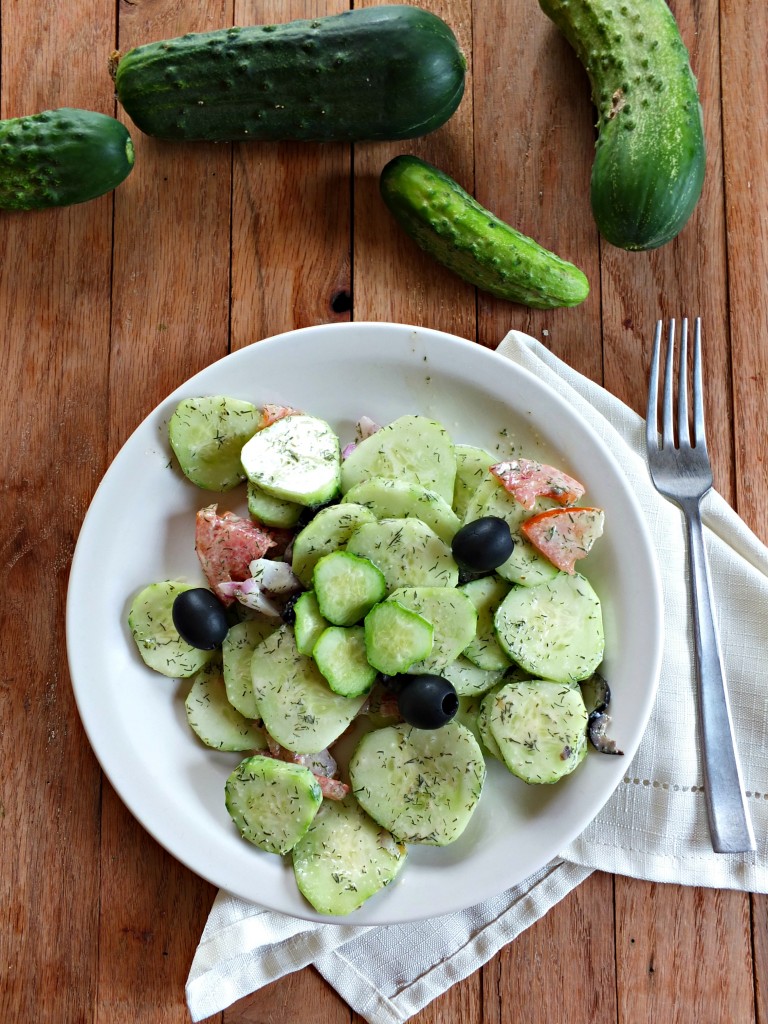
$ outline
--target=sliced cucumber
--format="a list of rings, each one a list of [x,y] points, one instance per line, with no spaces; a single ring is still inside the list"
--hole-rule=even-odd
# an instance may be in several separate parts
[[[443,667],[440,672],[442,676],[452,683],[459,696],[467,696],[482,695],[486,693],[499,683],[504,674],[504,670],[488,670],[480,668],[466,657],[460,656]]]
[[[297,649],[302,655],[311,656],[314,646],[322,633],[330,624],[321,614],[317,600],[313,591],[306,591],[299,597],[294,606],[294,633]]]
[[[436,492],[450,505],[453,497],[456,471],[456,459],[452,440],[442,425],[423,416],[405,415],[383,427],[359,443],[343,461],[341,473],[341,489],[345,494],[354,486],[372,477],[379,477],[409,481]]]
[[[443,846],[455,841],[466,828],[481,794],[485,775],[485,765],[481,750],[471,731],[454,721],[434,731],[417,729],[405,724],[379,729],[363,737],[350,760],[349,771],[353,793],[365,811],[398,839],[404,842]]]
[[[453,537],[461,525],[459,518],[448,503],[437,493],[408,480],[373,477],[355,485],[344,495],[343,502],[353,502],[368,507],[377,518],[417,518],[428,525],[446,544],[450,544]]]
[[[276,420],[255,434],[241,449],[241,462],[248,479],[270,495],[306,506],[320,504],[332,498],[338,492],[340,477],[340,445],[336,435],[328,423],[316,417],[303,414],[293,414]]]
[[[185,708],[189,725],[203,743],[210,747],[224,751],[258,750],[267,747],[263,730],[250,719],[245,717],[229,703],[221,666],[217,660],[206,665],[195,675],[193,683],[185,702]]]
[[[305,766],[256,755],[243,761],[230,775],[225,784],[225,801],[227,809],[243,838],[269,853],[284,854],[292,850],[310,827],[322,803],[322,793],[313,773]]]
[[[504,762],[502,753],[490,727],[490,715],[493,705],[493,698],[503,685],[503,683],[496,686],[483,697],[477,716],[476,722],[482,749],[498,761]]]
[[[405,671],[416,662],[429,657],[433,643],[433,626],[425,618],[396,601],[391,599],[374,606],[365,619],[364,626],[367,661],[385,675],[394,675]]]
[[[463,444],[455,444],[455,451],[457,462],[457,469],[452,506],[459,519],[463,521],[470,501],[480,485],[485,480],[489,469],[497,460],[485,450],[474,446]]]
[[[460,590],[442,587],[428,587],[401,587],[392,592],[391,598],[426,619],[433,626],[433,645],[430,653],[425,659],[412,665],[408,671],[416,673],[438,673],[449,663],[456,659],[475,635],[477,615],[472,603]]]
[[[566,683],[587,679],[602,661],[604,650],[604,632],[600,600],[589,582],[579,574],[560,573],[552,580],[534,587],[517,587],[512,589],[496,611],[495,622],[499,642],[508,655],[534,677]]]
[[[253,652],[258,645],[277,628],[275,620],[259,619],[252,619],[240,622],[230,628],[222,644],[222,654],[223,676],[227,697],[231,705],[246,718],[255,719],[260,717],[253,692],[250,665]]]
[[[293,631],[289,626],[283,625],[261,643],[252,656],[251,667],[255,698],[266,730],[280,745],[296,753],[316,753],[326,748],[338,738],[357,714],[365,701],[365,697],[345,697],[333,692],[312,658],[301,655],[297,649]]]
[[[264,525],[280,528],[292,528],[297,524],[303,510],[303,506],[295,502],[290,501],[268,494],[253,482],[248,480],[247,495],[248,512],[251,518]]]
[[[366,644],[363,626],[352,626],[346,627],[332,625],[325,629],[318,639],[313,650],[313,657],[317,666],[333,691],[346,697],[356,697],[369,692],[376,678],[377,670],[370,665],[366,657]]]
[[[313,586],[320,612],[330,623],[340,626],[351,626],[361,621],[372,607],[386,596],[387,588],[383,572],[368,559],[346,551],[334,551],[320,558],[316,564],[313,573]]]
[[[295,537],[292,555],[292,569],[305,586],[311,586],[314,568],[317,562],[323,555],[345,547],[349,539],[358,527],[366,523],[374,523],[377,517],[365,506],[350,503],[332,505],[320,510],[306,526]]]
[[[492,670],[508,668],[510,664],[510,659],[500,645],[496,636],[494,618],[496,610],[511,589],[509,583],[495,576],[489,576],[470,581],[459,589],[472,601],[477,613],[477,624],[476,635],[464,650],[465,656],[481,669]]]
[[[223,396],[184,399],[178,404],[168,423],[169,441],[183,473],[191,482],[204,489],[216,491],[227,491],[241,483],[246,477],[240,459],[242,447],[261,427],[263,420],[262,412],[251,403]]]
[[[477,695],[464,695],[459,697],[459,708],[455,717],[454,721],[468,729],[473,735],[482,751],[483,744],[478,725],[478,718],[483,698],[483,694]]]
[[[208,663],[214,656],[215,650],[204,651],[193,647],[181,638],[173,623],[172,608],[177,594],[192,589],[191,585],[173,581],[164,581],[147,585],[132,601],[128,615],[128,625],[143,660],[152,669],[166,676],[174,678],[187,678],[192,676]]]
[[[486,516],[496,516],[503,519],[508,523],[515,545],[511,556],[494,571],[505,580],[523,585],[534,585],[554,577],[559,571],[549,560],[537,551],[521,532],[522,523],[536,513],[555,507],[556,503],[546,498],[538,499],[532,511],[526,510],[502,485],[495,477],[489,475],[480,485],[469,502],[463,522],[467,523]]]
[[[579,687],[547,681],[533,680],[506,684],[489,698],[488,723],[504,762],[511,772],[528,783],[552,784],[575,770],[585,756],[587,747],[587,712]]]
[[[293,866],[298,888],[313,907],[320,913],[332,915],[350,914],[372,896],[393,881],[406,862],[407,849],[367,816],[351,795],[340,801],[326,801],[305,835],[292,851]]]
[[[375,522],[362,525],[351,535],[346,549],[371,561],[382,571],[389,590],[405,587],[420,586],[455,587],[458,582],[458,567],[449,548],[427,525],[416,519],[383,519]]]

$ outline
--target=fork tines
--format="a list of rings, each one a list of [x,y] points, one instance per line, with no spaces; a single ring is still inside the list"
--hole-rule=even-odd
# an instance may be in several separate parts
[[[692,399],[693,405],[693,430],[691,435],[689,416],[688,391],[688,319],[683,317],[680,341],[680,353],[678,363],[677,418],[674,417],[675,320],[671,319],[669,323],[665,360],[661,418],[661,440],[663,448],[706,446],[703,404],[703,388],[701,358],[701,318],[697,317],[694,322]],[[656,326],[650,374],[646,423],[648,445],[658,446],[658,399],[663,321],[658,320]]]

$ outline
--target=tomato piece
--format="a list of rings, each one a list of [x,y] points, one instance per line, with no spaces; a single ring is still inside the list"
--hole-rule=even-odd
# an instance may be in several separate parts
[[[521,530],[530,542],[559,569],[573,575],[575,571],[575,562],[588,554],[596,540],[603,534],[604,514],[601,509],[586,507],[579,508],[551,509],[533,516],[522,524]]]
[[[262,409],[262,429],[270,425],[278,420],[297,413],[300,411],[291,407],[274,404],[266,404]]]
[[[573,504],[584,494],[585,488],[580,482],[557,468],[532,460],[520,458],[499,463],[490,467],[490,471],[513,497],[528,510],[532,510],[538,497],[548,497],[563,505]]]
[[[250,578],[250,562],[263,557],[267,551],[276,546],[278,539],[269,530],[230,512],[219,515],[215,504],[198,511],[196,519],[195,549],[209,585],[225,605],[231,605],[235,598],[221,589],[218,584],[233,582],[242,582]]]

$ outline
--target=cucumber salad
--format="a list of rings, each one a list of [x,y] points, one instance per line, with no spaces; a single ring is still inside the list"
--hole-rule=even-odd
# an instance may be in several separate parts
[[[166,676],[191,681],[185,703],[189,725],[203,745],[244,756],[233,772],[222,772],[222,799],[241,837],[264,851],[290,857],[298,889],[317,913],[347,915],[394,880],[404,867],[409,844],[449,845],[464,832],[481,798],[488,759],[495,759],[526,784],[553,784],[579,767],[590,744],[602,753],[621,754],[606,732],[609,688],[598,672],[605,644],[600,599],[577,566],[603,532],[604,511],[583,503],[584,486],[558,468],[514,455],[504,458],[454,440],[442,424],[422,415],[405,415],[383,426],[363,416],[352,440],[344,444],[327,422],[302,410],[217,396],[182,400],[168,423],[170,445],[183,474],[206,495],[190,529],[201,570],[199,580],[169,579],[149,583],[131,602],[128,624],[145,665]]]

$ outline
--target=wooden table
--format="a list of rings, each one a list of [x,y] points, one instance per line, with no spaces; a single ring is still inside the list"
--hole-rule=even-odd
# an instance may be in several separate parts
[[[215,891],[165,853],[129,814],[100,773],[75,709],[66,666],[64,611],[70,559],[86,508],[112,457],[142,418],[180,382],[225,353],[287,329],[337,320],[390,320],[435,327],[493,347],[510,328],[523,329],[639,411],[643,409],[653,324],[658,316],[702,315],[707,339],[707,403],[717,486],[763,540],[768,542],[768,120],[768,6],[756,0],[676,0],[672,5],[691,53],[705,112],[709,171],[702,200],[680,238],[655,253],[627,254],[599,240],[587,197],[595,121],[582,69],[533,0],[422,0],[453,26],[471,62],[466,98],[450,123],[423,140],[393,145],[170,145],[151,140],[134,130],[136,170],[115,193],[81,206],[32,214],[0,214],[2,485],[2,623],[0,823],[0,1019],[6,1024],[174,1024],[188,1020],[183,984]],[[744,1024],[768,1021],[768,904],[762,896],[650,884],[597,873],[478,972],[417,1015],[418,1024],[695,1024]],[[65,104],[115,112],[106,59],[112,49],[198,30],[335,13],[350,5],[344,0],[66,0],[0,0],[2,43],[0,115],[7,118]],[[575,309],[539,313],[479,294],[430,262],[395,228],[377,195],[377,174],[391,154],[415,151],[448,171],[498,215],[585,269],[593,287],[587,302]],[[220,1023],[349,1024],[355,1016],[318,975],[309,968],[245,999],[217,1018]]]

